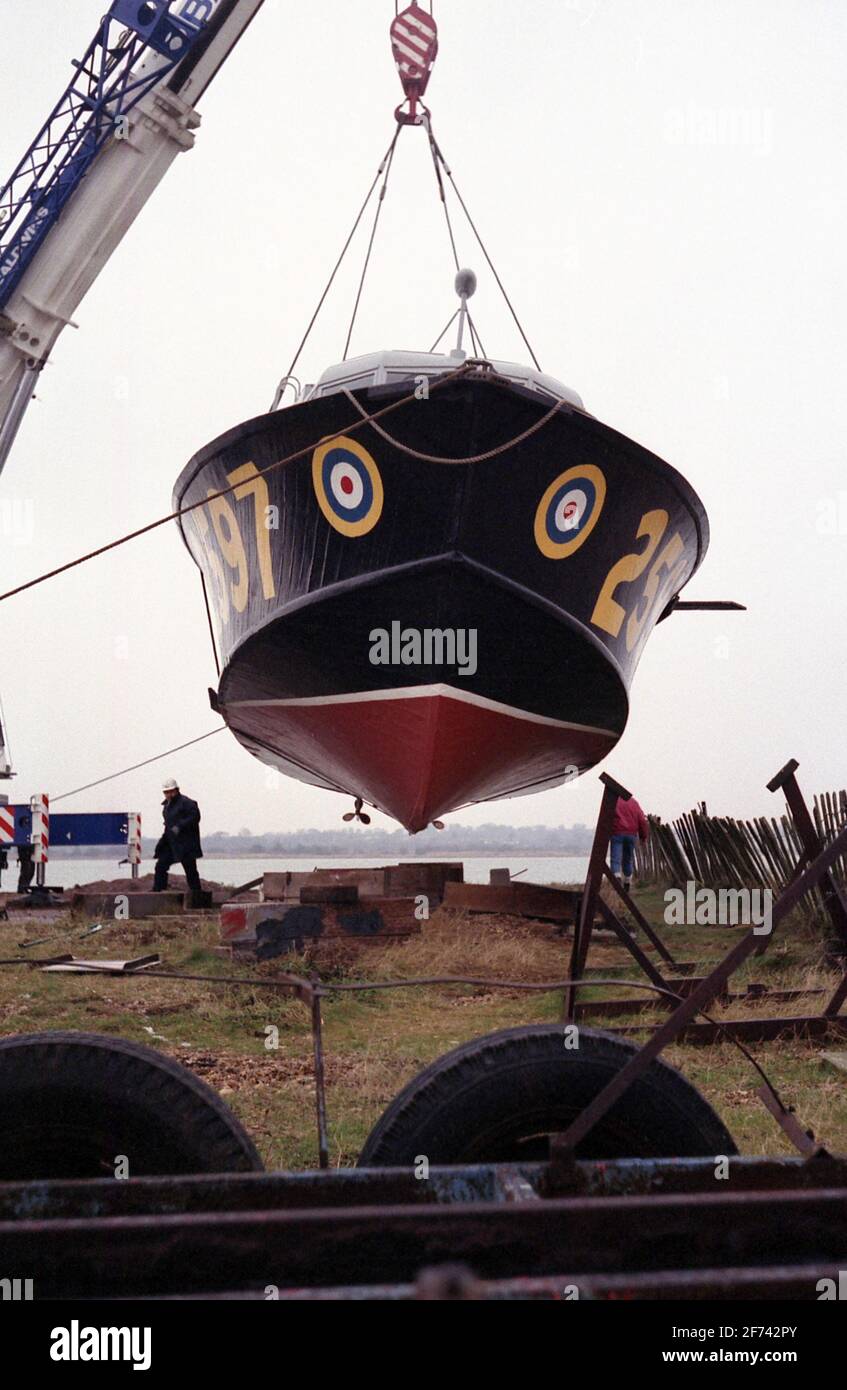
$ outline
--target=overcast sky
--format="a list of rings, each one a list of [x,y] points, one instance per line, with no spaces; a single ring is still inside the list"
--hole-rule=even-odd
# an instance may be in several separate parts
[[[704,798],[713,812],[745,816],[782,810],[763,784],[792,756],[807,791],[847,786],[845,723],[847,508],[844,276],[847,6],[835,0],[438,0],[441,51],[428,94],[436,133],[520,312],[542,365],[581,393],[590,412],[668,460],[692,482],[710,513],[712,549],[685,597],[734,598],[749,605],[746,615],[677,615],[654,632],[634,681],[629,728],[604,768],[633,789],[646,808],[669,817]],[[192,453],[221,431],[267,408],[390,136],[400,89],[388,47],[391,0],[269,0],[203,100],[198,146],[174,166],[61,338],[0,483],[4,590],[168,511],[173,481]],[[216,727],[205,693],[215,676],[197,571],[171,526],[0,607],[0,685],[17,772],[13,799],[44,790],[55,796]],[[421,130],[404,132],[353,349],[428,348],[454,307],[451,260]],[[64,810],[140,809],[153,832],[165,773],[200,800],[207,828],[338,826],[346,800],[273,775],[224,733],[186,753],[61,804]],[[29,144],[94,32],[105,0],[2,0],[0,182]],[[462,811],[463,822],[559,823],[593,819],[599,799],[598,768],[568,789]],[[460,256],[481,275],[475,315],[491,356],[526,358],[465,227],[457,221]],[[341,356],[362,247],[315,332],[300,372],[309,381]]]

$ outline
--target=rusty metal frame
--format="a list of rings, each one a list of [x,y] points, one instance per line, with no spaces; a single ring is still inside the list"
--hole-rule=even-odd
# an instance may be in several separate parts
[[[603,774],[604,791],[584,892],[586,907],[577,924],[571,960],[571,979],[575,981],[565,993],[563,1016],[570,1019],[596,1014],[612,1017],[640,1013],[645,1005],[639,1000],[625,999],[576,1003],[577,988],[583,981],[594,913],[598,911],[638,963],[644,974],[664,992],[659,1003],[668,1008],[709,976],[665,980],[608,903],[599,896],[605,880],[664,961],[683,974],[691,967],[676,960],[606,863],[616,796],[629,799],[632,794],[611,778]],[[821,1014],[723,1021],[720,1026],[708,1022],[687,1024],[677,1040],[707,1044],[724,1035],[739,1041],[765,1041],[794,1036],[825,1036],[831,1019],[833,1032],[844,1035],[847,1023],[838,1016],[847,997],[847,967],[843,977]],[[785,888],[791,887],[806,868],[820,855],[823,846],[796,778],[799,763],[792,759],[767,785],[769,792],[783,791],[804,851]],[[847,896],[828,868],[812,886],[821,889],[824,906],[847,956]],[[822,988],[780,991],[750,984],[747,993],[731,993],[726,980],[719,996],[722,1003],[740,1002],[754,995],[775,1002],[825,994]],[[762,936],[755,954],[764,955],[770,939]],[[612,1030],[624,1033],[638,1033],[644,1030],[636,1025]]]
[[[819,1156],[808,1159],[727,1159],[725,1180],[716,1182],[715,1159],[667,1159],[576,1162],[565,1172],[554,1164],[482,1165],[432,1169],[424,1182],[409,1168],[293,1173],[212,1174],[199,1176],[0,1184],[0,1241],[8,1267],[27,1271],[39,1298],[267,1298],[270,1284],[282,1299],[543,1299],[594,1298],[815,1298],[821,1277],[837,1281],[847,1257],[847,1160]]]
[[[563,996],[563,1019],[573,1022],[579,1010],[577,996],[580,983],[583,979],[592,936],[595,914],[599,912],[603,920],[633,957],[645,975],[664,995],[675,994],[672,985],[650,959],[612,907],[600,894],[605,879],[641,928],[664,962],[681,973],[687,968],[676,960],[655,929],[644,917],[607,864],[608,853],[618,799],[629,801],[633,794],[605,773],[599,777],[604,789],[595,830],[586,878],[575,922],[569,969],[569,984]]]
[[[567,1130],[553,1139],[554,1150],[563,1158],[572,1152],[630,1086],[670,1043],[692,1036],[690,1026],[698,1012],[704,1011],[725,989],[730,978],[743,963],[761,947],[762,939],[752,928],[727,954],[704,980],[699,982],[635,1055],[594,1099]],[[772,932],[764,941],[769,944],[777,927],[809,891],[824,880],[832,866],[847,849],[847,826],[828,846],[820,848],[805,868],[798,866],[798,871],[772,907]],[[786,1026],[796,1028],[810,1021],[804,1018],[780,1020]],[[847,1024],[827,1012],[824,1027]],[[843,981],[830,1004],[842,997]],[[733,1037],[732,1024],[724,1025],[728,1036]],[[788,1113],[776,1097],[776,1102],[783,1113]],[[756,1024],[759,1020],[743,1021]],[[787,775],[792,778],[794,769]]]

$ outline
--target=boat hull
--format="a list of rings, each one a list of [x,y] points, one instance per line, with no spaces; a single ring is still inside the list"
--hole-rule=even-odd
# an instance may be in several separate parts
[[[237,738],[257,757],[307,782],[360,796],[414,831],[467,803],[532,792],[571,779],[606,757],[625,729],[631,679],[651,630],[704,557],[709,532],[701,503],[683,478],[664,462],[565,402],[553,414],[548,397],[479,374],[431,388],[428,399],[407,401],[408,385],[331,396],[249,421],[202,450],[182,473],[175,494],[185,541],[204,575],[222,668],[215,704]],[[360,416],[388,408],[375,426]],[[235,486],[227,498],[208,495]]]

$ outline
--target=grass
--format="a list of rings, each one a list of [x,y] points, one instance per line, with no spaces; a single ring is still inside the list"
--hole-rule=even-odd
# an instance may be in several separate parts
[[[307,1008],[284,992],[262,987],[165,980],[142,975],[129,978],[51,975],[21,966],[0,967],[0,1035],[60,1029],[107,1033],[156,1047],[190,1067],[225,1098],[249,1130],[269,1167],[302,1168],[316,1164],[315,1102]],[[49,926],[21,916],[0,924],[0,957],[46,956],[68,951],[94,960],[159,952],[167,969],[221,979],[231,974],[272,981],[283,971],[315,974],[328,984],[347,980],[380,981],[446,974],[532,983],[562,979],[567,975],[570,945],[545,927],[499,918],[471,918],[439,912],[418,938],[384,943],[325,942],[307,948],[307,953],[260,965],[233,965],[214,953],[219,937],[215,918],[110,924],[100,935],[80,940],[84,924],[68,916]],[[332,996],[323,1008],[332,1163],[353,1164],[371,1127],[398,1091],[421,1067],[467,1039],[505,1027],[558,1020],[562,996],[455,984]],[[724,1043],[710,1047],[674,1046],[664,1054],[712,1101],[744,1153],[777,1155],[794,1152],[754,1093],[761,1079],[736,1046]],[[847,1077],[821,1059],[826,1043],[797,1040],[754,1044],[750,1049],[785,1101],[832,1151],[847,1152]],[[797,921],[771,944],[766,955],[748,962],[731,983],[737,991],[753,979],[781,989],[813,986],[833,991],[838,978],[823,965],[819,938]],[[734,928],[663,928],[676,959],[704,964],[718,959],[738,938]],[[589,975],[609,974],[627,982],[644,979],[624,948],[604,937],[592,944]],[[712,1008],[715,1018],[819,1011],[820,996],[787,1004],[751,1002]],[[638,905],[651,921],[661,922],[661,893],[646,889],[637,893]],[[610,991],[588,986],[582,998],[637,996],[623,984]],[[51,936],[49,943],[23,952],[17,943],[33,936]],[[648,1007],[640,1019],[658,1021],[664,1014]],[[603,1026],[600,1014],[586,1026]]]

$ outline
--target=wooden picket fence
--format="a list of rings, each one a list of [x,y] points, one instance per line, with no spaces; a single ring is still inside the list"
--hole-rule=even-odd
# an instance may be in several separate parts
[[[703,804],[668,824],[656,817],[648,817],[652,833],[646,846],[639,844],[636,871],[640,881],[683,887],[689,880],[708,888],[767,887],[778,893],[794,875],[802,850],[792,819],[788,814],[775,818],[762,817],[746,821],[710,816]],[[813,818],[823,844],[830,843],[847,822],[847,790],[822,794],[814,797]],[[847,856],[840,857],[833,871],[842,884],[847,884]],[[821,905],[818,892],[808,895],[807,904],[813,912]]]

